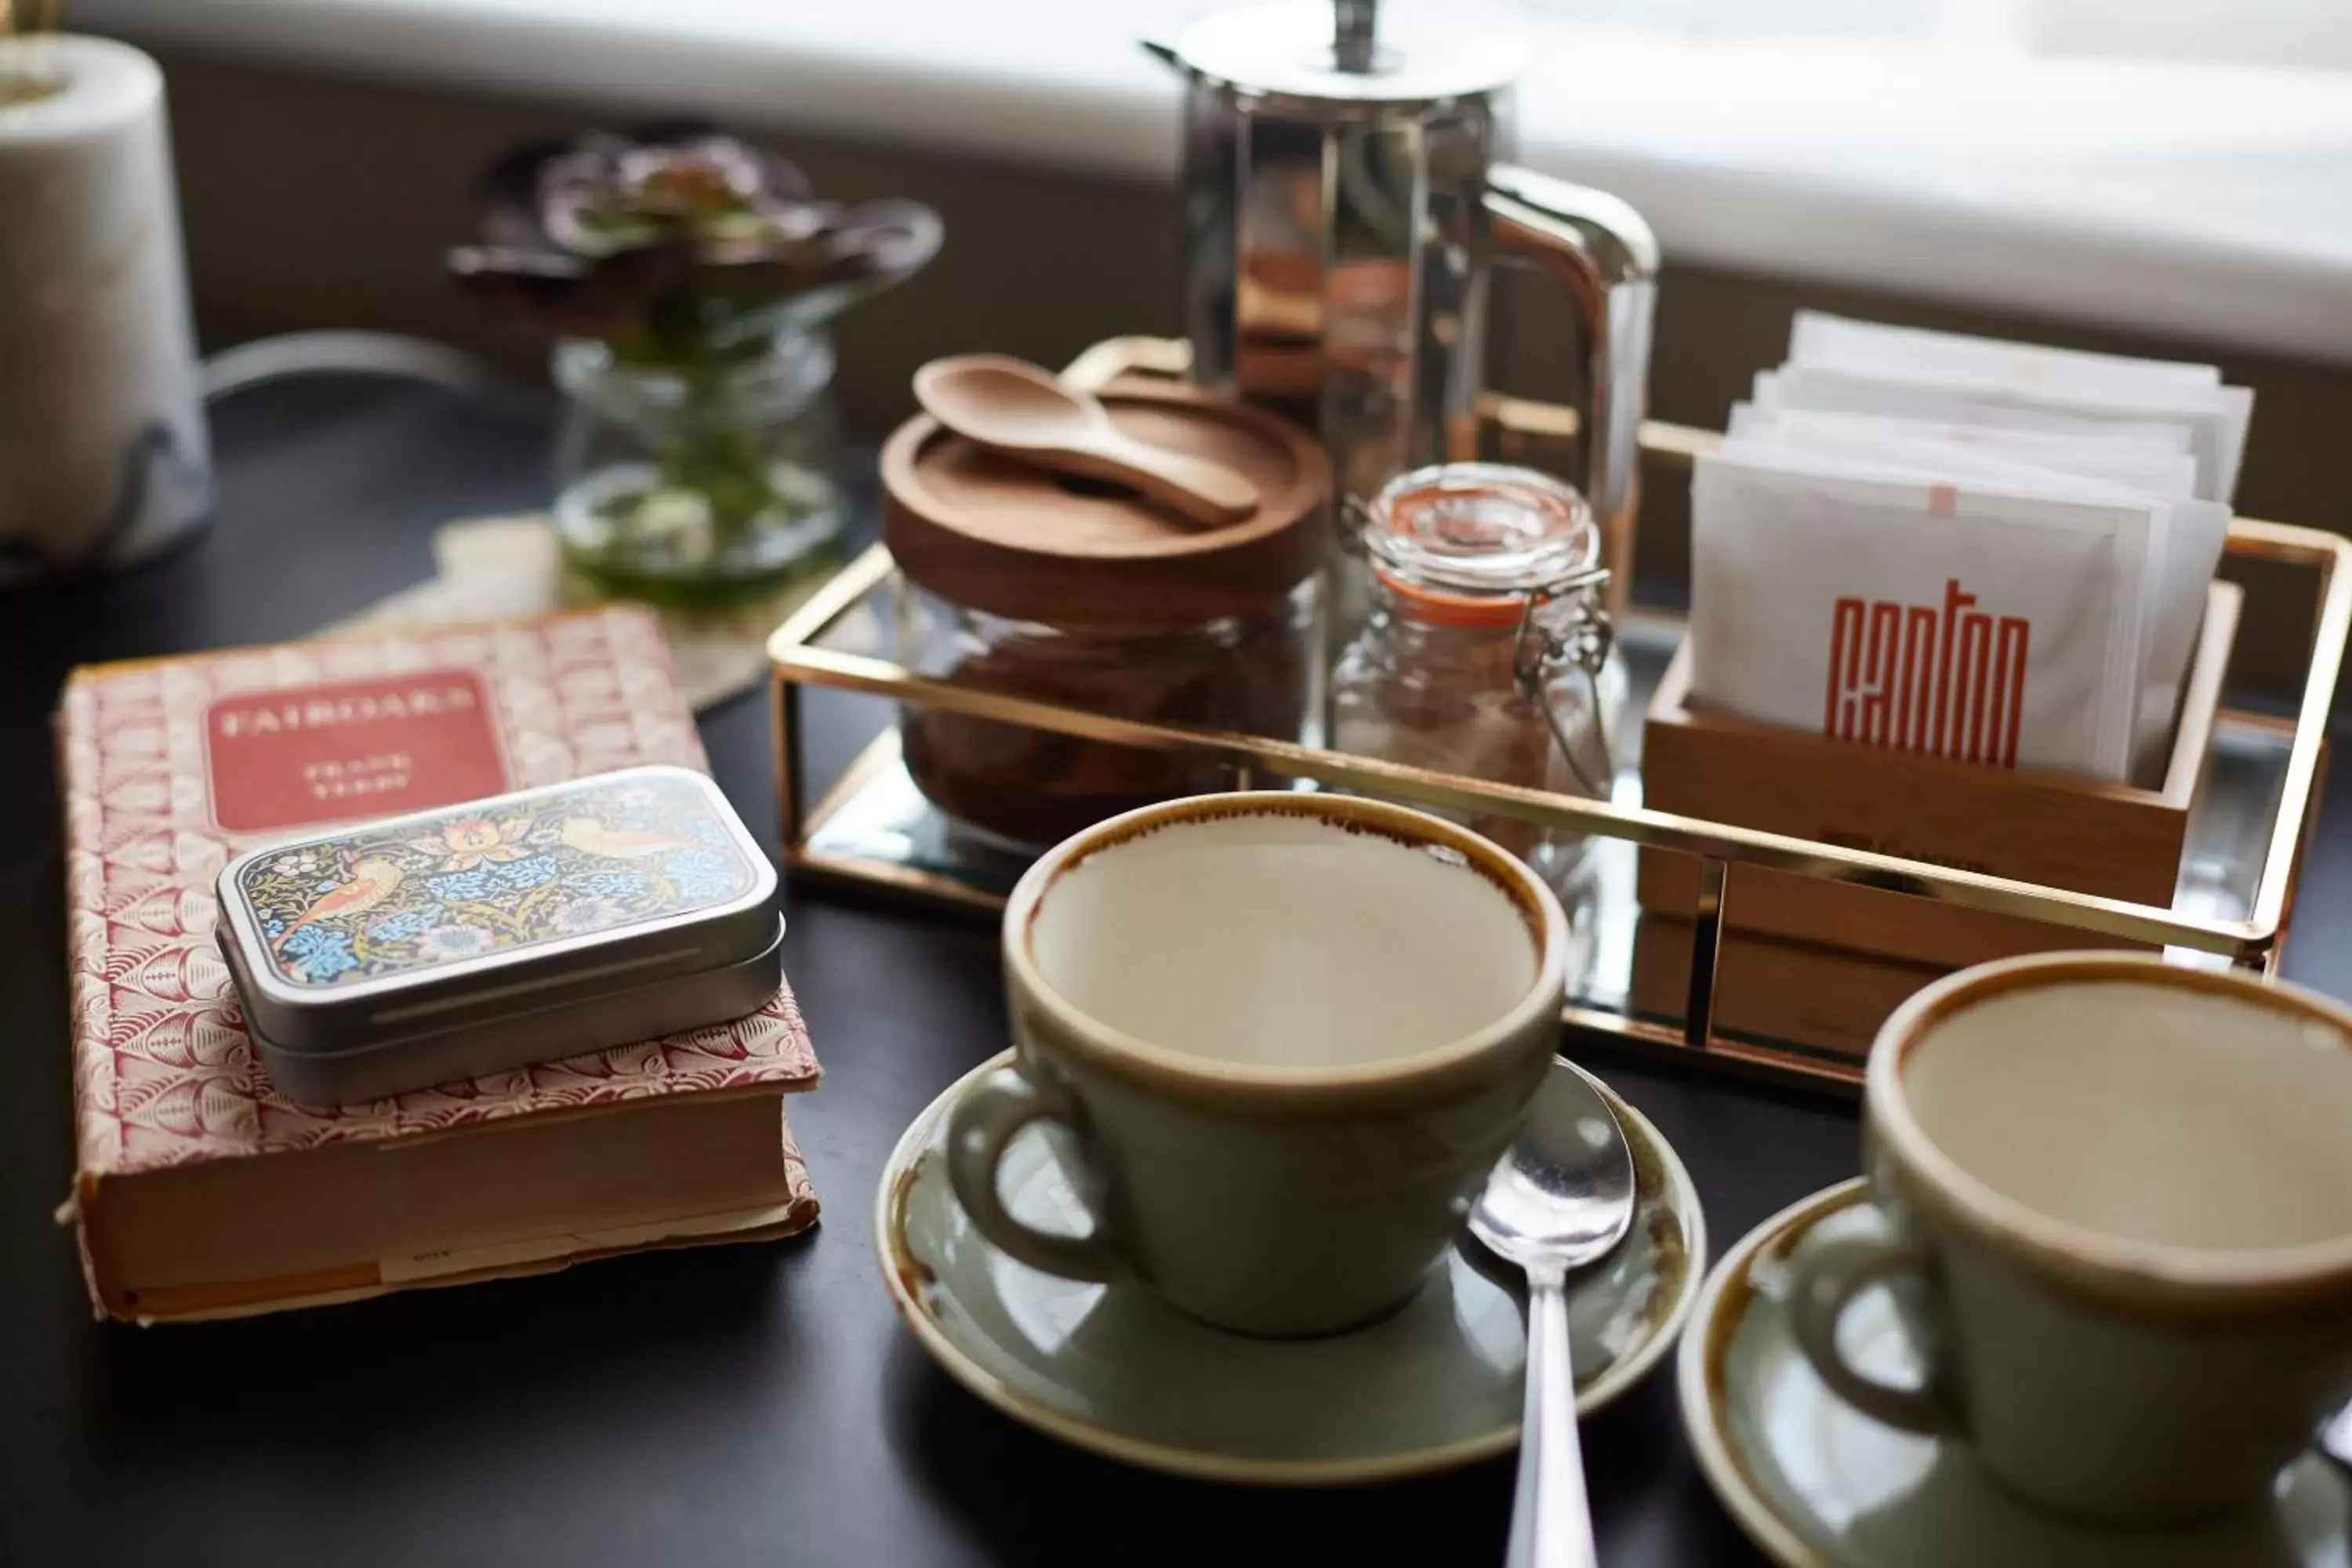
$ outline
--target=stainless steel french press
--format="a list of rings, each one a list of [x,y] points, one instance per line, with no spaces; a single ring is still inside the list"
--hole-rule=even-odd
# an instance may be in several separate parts
[[[1186,310],[1196,383],[1284,408],[1321,432],[1342,494],[1367,499],[1396,474],[1431,463],[1475,458],[1493,262],[1531,262],[1562,285],[1574,308],[1583,363],[1580,487],[1601,523],[1606,558],[1622,581],[1628,556],[1658,256],[1649,226],[1618,198],[1510,165],[1510,86],[1525,60],[1516,40],[1416,8],[1378,14],[1377,0],[1286,0],[1208,14],[1153,50],[1186,79],[1183,198],[1188,249]]]

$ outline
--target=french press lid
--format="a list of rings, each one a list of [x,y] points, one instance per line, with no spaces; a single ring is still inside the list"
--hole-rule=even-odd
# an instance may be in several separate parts
[[[1481,96],[1508,86],[1525,68],[1526,49],[1510,35],[1479,29],[1413,6],[1381,14],[1376,0],[1284,0],[1211,13],[1186,26],[1165,54],[1192,73],[1243,94],[1295,99],[1338,108],[1351,104],[1409,105]]]

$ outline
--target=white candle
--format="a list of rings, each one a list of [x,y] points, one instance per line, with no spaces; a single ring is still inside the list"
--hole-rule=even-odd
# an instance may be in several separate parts
[[[144,53],[108,39],[55,37],[0,38],[0,582],[131,564],[161,550],[210,516],[212,501],[208,448],[193,340],[160,69]]]

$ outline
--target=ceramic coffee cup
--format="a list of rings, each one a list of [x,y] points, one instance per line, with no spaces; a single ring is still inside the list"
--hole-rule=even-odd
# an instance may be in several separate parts
[[[1458,1234],[1467,1205],[1523,1123],[1556,1047],[1565,988],[1566,921],[1553,895],[1519,863],[1480,837],[1428,816],[1378,802],[1321,795],[1238,793],[1166,803],[1118,816],[1063,842],[1024,875],[1005,912],[1003,944],[1017,1062],[966,1096],[953,1113],[948,1165],[953,1190],[979,1229],[1013,1258],[1063,1277],[1139,1281],[1201,1320],[1244,1331],[1287,1336],[1339,1331],[1372,1319],[1409,1299]],[[1096,1228],[1084,1237],[1047,1234],[1007,1213],[997,1192],[997,1163],[1016,1131],[1041,1119],[1066,1128]]]
[[[2352,1011],[2308,991],[2126,956],[2057,953],[1989,964],[1931,984],[1888,1018],[1867,1067],[1867,1163],[1884,1231],[1801,1250],[1791,1261],[1792,1322],[1806,1356],[1840,1396],[1883,1422],[1956,1436],[2011,1490],[2056,1511],[2106,1524],[2168,1523],[2260,1500],[2326,1415],[2352,1394]],[[1838,1346],[1838,1320],[1857,1290],[1885,1280],[1926,1377],[1912,1386],[1849,1363]]]

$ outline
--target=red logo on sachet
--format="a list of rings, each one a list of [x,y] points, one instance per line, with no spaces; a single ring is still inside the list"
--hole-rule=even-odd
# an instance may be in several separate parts
[[[2031,627],[2023,617],[1994,616],[1974,608],[1978,600],[1948,579],[1941,607],[1846,597],[1836,601],[1832,629],[1823,734],[1832,738],[1910,750],[1957,760],[2016,766]]]

